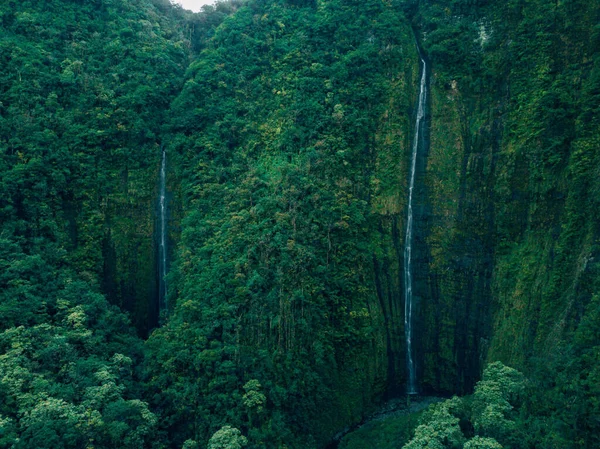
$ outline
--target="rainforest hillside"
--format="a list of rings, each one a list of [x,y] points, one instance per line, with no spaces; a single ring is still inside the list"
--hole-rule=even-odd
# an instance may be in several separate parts
[[[194,14],[163,0],[49,0],[0,3],[0,448],[324,448],[377,409],[382,401],[407,394],[411,359],[420,395],[459,396],[427,411],[407,448],[588,448],[600,446],[600,253],[600,2],[596,0],[228,0]]]

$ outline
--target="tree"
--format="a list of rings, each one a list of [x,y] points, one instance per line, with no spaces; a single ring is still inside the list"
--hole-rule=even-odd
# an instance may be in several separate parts
[[[503,449],[503,446],[498,443],[495,439],[477,436],[466,442],[463,449]]]
[[[208,443],[207,449],[240,449],[247,445],[247,438],[243,436],[239,430],[230,426],[223,426],[222,428],[213,434]]]
[[[258,380],[252,379],[245,384],[244,387],[245,393],[242,398],[243,403],[247,410],[250,428],[257,424],[254,420],[255,415],[257,417],[261,415],[264,409],[266,402],[266,396],[261,391],[262,387]]]
[[[505,447],[518,448],[525,440],[523,432],[523,423],[517,419],[516,408],[520,406],[525,386],[525,379],[522,373],[499,362],[493,362],[485,368],[482,380],[476,385],[474,394],[470,397],[461,398],[457,397],[432,406],[424,413],[421,424],[416,428],[414,438],[405,445],[403,449],[450,449],[454,448],[475,449],[502,449],[504,443]],[[470,439],[465,438],[462,429],[469,435],[474,431],[476,435]]]
[[[451,413],[453,408],[461,405],[461,400],[457,397],[439,404],[432,405],[423,418],[423,423],[416,428],[414,438],[405,445],[403,449],[457,449],[462,448],[465,438],[459,426],[459,419]]]
[[[476,386],[472,404],[472,419],[475,430],[479,435],[495,438],[500,441],[511,443],[518,438],[518,425],[515,421],[516,416],[513,410],[521,403],[522,395],[525,389],[525,379],[522,373],[499,362],[495,362],[488,365],[484,371],[483,378]]]

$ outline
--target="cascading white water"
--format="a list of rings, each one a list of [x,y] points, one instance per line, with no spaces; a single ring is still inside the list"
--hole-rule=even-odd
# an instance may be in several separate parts
[[[167,285],[165,277],[167,273],[167,215],[166,182],[166,154],[163,148],[160,172],[159,210],[159,222],[160,226],[159,233],[159,249],[158,254],[159,258],[158,262],[159,286],[159,312],[166,310]]]
[[[425,113],[426,95],[427,95],[426,74],[427,68],[425,60],[421,57],[422,69],[418,105],[412,149],[410,171],[409,192],[407,214],[407,220],[405,240],[404,261],[405,313],[405,333],[408,375],[407,390],[407,394],[417,394],[417,388],[416,369],[414,360],[413,339],[413,286],[412,263],[413,225],[413,194],[415,179],[416,165],[419,145],[422,135],[422,125]]]

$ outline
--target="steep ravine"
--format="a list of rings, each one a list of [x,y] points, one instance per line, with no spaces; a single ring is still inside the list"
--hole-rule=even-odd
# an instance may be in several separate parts
[[[323,449],[341,432],[368,420],[387,400],[406,400],[410,393],[437,396],[470,393],[481,376],[488,376],[480,395],[457,400],[436,415],[468,438],[480,431],[511,448],[600,447],[600,168],[600,0],[543,1],[257,0],[221,2],[196,16],[161,0],[48,1],[40,2],[0,2],[0,258],[0,445],[21,448],[155,448],[206,447],[213,434],[256,448]],[[477,415],[491,403],[505,419],[481,423]],[[495,393],[509,384],[503,398]]]
[[[174,428],[205,435],[216,429],[225,415],[234,415],[240,428],[259,418],[248,413],[227,391],[242,391],[248,380],[259,379],[270,407],[261,421],[299,422],[298,410],[308,410],[320,419],[293,427],[305,444],[324,445],[339,429],[358,421],[384,397],[405,393],[407,379],[403,292],[405,236],[414,117],[418,111],[419,59],[406,23],[401,22],[402,57],[384,59],[380,71],[359,70],[359,65],[401,47],[381,29],[362,40],[355,30],[330,25],[347,19],[351,6],[329,3],[327,14],[308,5],[290,9],[277,5],[250,5],[218,32],[212,47],[191,67],[185,88],[174,104],[174,115],[183,118],[175,126],[172,150],[178,159],[175,169],[182,180],[183,230],[174,273],[178,297],[172,321],[153,336],[152,345],[163,344],[152,368],[162,372],[175,392],[180,382],[193,382],[210,413],[192,418],[174,410]],[[415,364],[420,387],[424,392],[469,393],[489,357],[522,363],[537,338],[537,324],[524,322],[523,308],[543,316],[533,300],[510,311],[505,293],[541,279],[541,270],[514,288],[505,280],[527,272],[519,259],[533,206],[552,212],[545,222],[538,209],[535,234],[557,229],[562,199],[557,192],[555,208],[547,198],[537,203],[534,183],[528,180],[536,166],[523,154],[513,153],[519,139],[509,130],[519,116],[504,71],[483,77],[483,63],[508,57],[499,43],[492,51],[478,41],[481,31],[456,36],[473,62],[467,68],[441,50],[435,33],[421,33],[430,71],[426,116],[428,149],[417,157],[415,176]],[[170,354],[185,354],[190,346],[204,355],[197,365],[172,361]],[[241,36],[256,36],[240,45],[237,59],[217,50]],[[591,252],[579,253],[576,273],[583,278]],[[388,7],[372,5],[376,20],[389,20]],[[365,90],[377,76],[379,90]],[[511,339],[509,326],[516,323],[517,339]],[[573,313],[569,301],[559,317]],[[281,401],[281,391],[285,391],[290,402]],[[219,392],[211,389],[218,378]]]

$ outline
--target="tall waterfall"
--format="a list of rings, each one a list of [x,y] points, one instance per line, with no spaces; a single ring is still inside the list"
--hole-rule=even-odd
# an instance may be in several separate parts
[[[160,173],[159,210],[158,211],[159,215],[158,256],[159,294],[158,293],[159,303],[159,312],[166,310],[167,286],[165,277],[167,273],[167,212],[166,183],[166,153],[163,147],[162,154]]]
[[[405,320],[404,318],[408,374],[407,391],[408,394],[417,394],[417,387],[416,370],[413,343],[413,283],[412,260],[413,238],[413,195],[415,180],[416,165],[419,146],[423,132],[422,128],[424,119],[427,90],[426,79],[427,67],[424,58],[420,56],[422,65],[422,71],[418,102],[418,109],[415,124],[414,138],[412,148],[407,216],[404,257],[404,277],[405,299]]]

